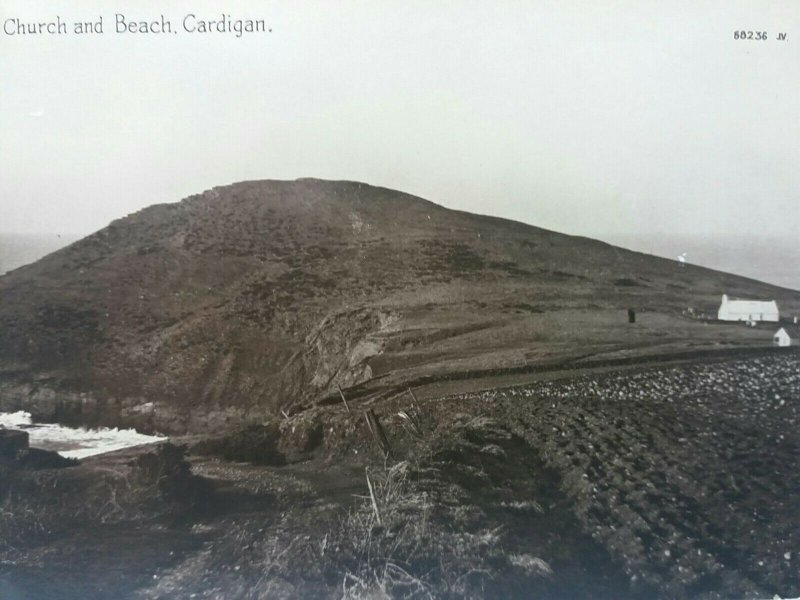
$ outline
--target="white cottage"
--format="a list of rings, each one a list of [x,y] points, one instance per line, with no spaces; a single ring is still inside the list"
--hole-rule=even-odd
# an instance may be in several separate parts
[[[791,338],[787,332],[784,328],[780,328],[773,336],[773,342],[775,346],[785,347],[790,346],[792,342]]]
[[[721,303],[718,313],[718,319],[725,321],[747,321],[756,322],[760,321],[775,322],[779,322],[779,310],[777,304],[774,300],[768,301],[744,300],[732,300],[728,298],[727,294],[723,294]]]

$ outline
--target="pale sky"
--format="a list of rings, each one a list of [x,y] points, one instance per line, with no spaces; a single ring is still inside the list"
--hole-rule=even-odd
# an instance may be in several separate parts
[[[95,21],[103,14],[104,35],[0,35],[0,231],[88,233],[149,204],[175,201],[208,188],[241,180],[310,177],[356,180],[406,191],[452,208],[501,216],[568,233],[599,237],[615,234],[794,235],[800,230],[800,3],[795,0],[754,1],[450,1],[410,0],[226,2],[43,2],[0,0],[0,21]],[[273,32],[246,35],[185,33],[180,25],[186,12],[217,20],[223,8],[233,18],[264,19]],[[115,11],[133,20],[169,18],[178,35],[119,35],[114,32]],[[768,41],[734,41],[734,30],[767,31]]]

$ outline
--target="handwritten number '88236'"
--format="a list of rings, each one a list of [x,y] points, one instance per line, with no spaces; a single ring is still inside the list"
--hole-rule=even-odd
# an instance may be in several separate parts
[[[746,31],[742,30],[740,31],[734,31],[734,40],[767,40],[767,31]]]

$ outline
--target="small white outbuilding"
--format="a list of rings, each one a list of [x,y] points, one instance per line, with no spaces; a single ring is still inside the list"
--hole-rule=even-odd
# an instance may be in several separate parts
[[[781,328],[773,335],[773,341],[774,345],[782,347],[786,347],[791,345],[792,340],[785,328]]]
[[[727,294],[723,294],[721,303],[718,313],[718,319],[723,321],[778,322],[780,317],[777,303],[773,300],[768,301],[748,300],[733,300],[728,298]]]

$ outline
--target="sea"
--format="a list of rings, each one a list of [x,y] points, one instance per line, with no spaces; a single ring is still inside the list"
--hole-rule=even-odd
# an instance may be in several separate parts
[[[34,422],[30,414],[24,411],[11,413],[0,413],[0,428],[18,429],[28,431],[30,447],[54,451],[67,458],[80,459],[134,446],[149,444],[165,440],[168,438],[141,434],[133,429],[99,428],[94,429],[69,427],[56,424]]]
[[[606,242],[625,248],[653,255],[676,260],[683,254],[687,264],[693,264],[743,276],[794,290],[800,290],[800,237],[779,237],[728,235],[706,236],[676,235],[657,235],[609,235],[602,238]]]
[[[33,262],[49,254],[78,240],[83,236],[75,234],[59,234],[55,233],[45,234],[32,234],[4,233],[0,232],[0,275],[17,268]]]

